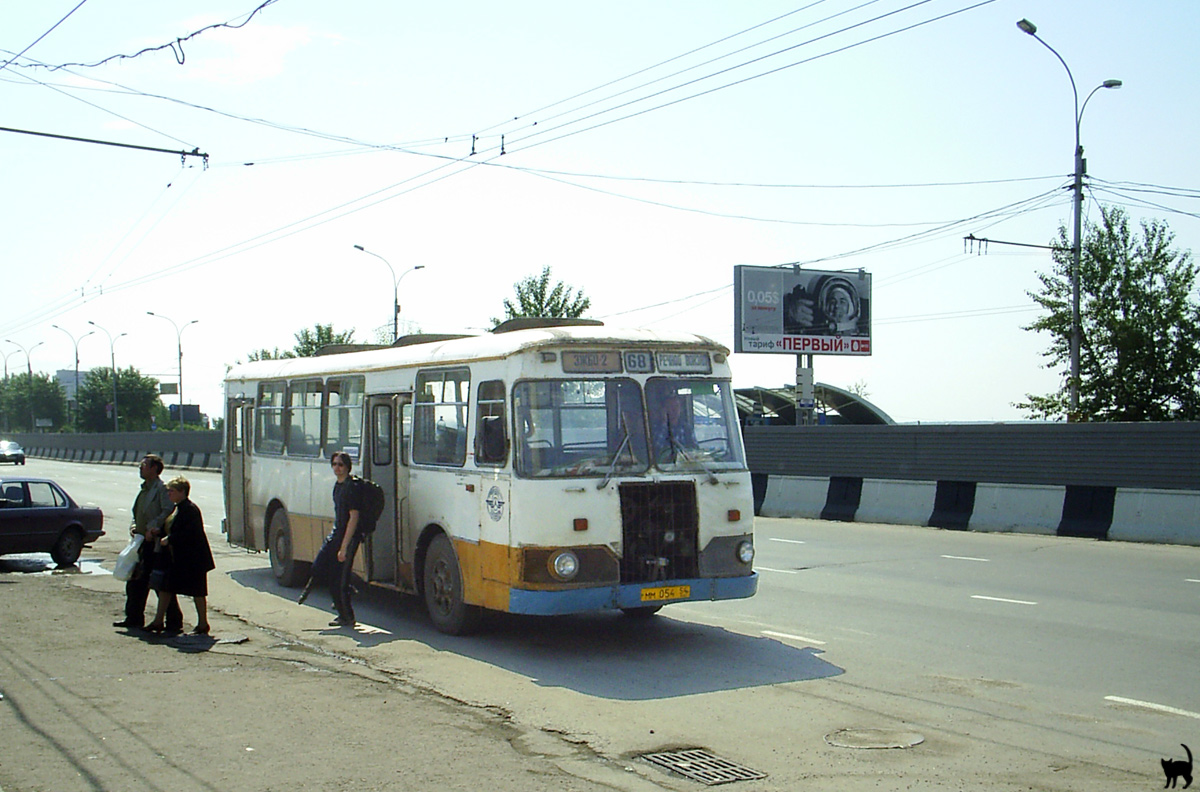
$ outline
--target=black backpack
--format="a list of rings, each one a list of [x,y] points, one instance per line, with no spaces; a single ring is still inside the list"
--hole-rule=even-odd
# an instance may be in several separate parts
[[[385,495],[382,487],[373,481],[355,476],[354,479],[358,489],[360,505],[360,514],[358,530],[364,535],[369,535],[374,531],[385,506]]]

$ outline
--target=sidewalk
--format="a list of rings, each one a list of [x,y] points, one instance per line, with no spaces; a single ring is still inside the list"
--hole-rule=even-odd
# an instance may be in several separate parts
[[[521,733],[501,712],[470,707],[417,689],[371,668],[260,630],[216,611],[210,614],[213,636],[162,638],[111,627],[123,604],[123,584],[102,573],[31,571],[24,560],[0,559],[0,730],[5,736],[0,762],[0,789],[6,792],[128,790],[175,792],[265,792],[269,790],[472,790],[538,792],[662,789],[656,784],[545,735]],[[190,599],[181,603],[189,626],[195,617]]]

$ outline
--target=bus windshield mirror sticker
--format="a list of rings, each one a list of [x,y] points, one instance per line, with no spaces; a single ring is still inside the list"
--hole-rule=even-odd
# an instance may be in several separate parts
[[[656,357],[658,370],[664,373],[677,373],[684,374],[691,373],[710,374],[712,370],[711,360],[707,352],[658,352]]]
[[[616,350],[585,350],[581,351],[565,350],[562,354],[562,368],[565,373],[622,373],[621,355]]]

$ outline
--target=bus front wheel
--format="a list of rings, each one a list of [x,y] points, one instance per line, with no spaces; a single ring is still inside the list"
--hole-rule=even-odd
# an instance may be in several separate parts
[[[481,613],[479,607],[466,604],[463,599],[462,575],[451,543],[446,535],[440,534],[432,540],[426,554],[424,568],[424,597],[427,610],[434,625],[439,631],[454,635],[468,634],[476,629],[480,621]]]
[[[302,584],[301,571],[294,557],[292,535],[287,515],[284,509],[280,508],[273,513],[270,523],[270,532],[269,555],[272,572],[279,583],[286,587],[294,587]]]

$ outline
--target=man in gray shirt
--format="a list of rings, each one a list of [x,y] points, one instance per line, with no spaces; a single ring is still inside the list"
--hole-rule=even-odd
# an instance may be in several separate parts
[[[113,623],[114,627],[141,629],[145,623],[145,609],[148,596],[150,574],[153,568],[153,554],[163,533],[164,522],[174,508],[161,477],[164,467],[162,458],[153,454],[148,454],[142,459],[139,470],[143,483],[134,502],[132,512],[133,516],[130,533],[144,536],[145,540],[139,550],[139,561],[137,569],[126,585],[125,619]],[[173,596],[166,615],[166,632],[181,633],[183,624],[182,612]]]

